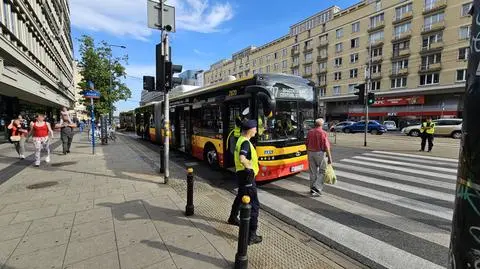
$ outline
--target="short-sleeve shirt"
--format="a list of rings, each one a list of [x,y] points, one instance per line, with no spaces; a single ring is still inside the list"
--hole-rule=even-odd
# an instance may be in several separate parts
[[[251,160],[251,153],[250,142],[248,141],[244,141],[241,145],[240,151],[240,155],[244,155],[248,160]]]
[[[324,153],[329,147],[330,149],[330,144],[327,133],[321,128],[316,128],[309,130],[309,131],[307,135],[306,144],[305,142],[308,151],[317,152],[323,151]]]

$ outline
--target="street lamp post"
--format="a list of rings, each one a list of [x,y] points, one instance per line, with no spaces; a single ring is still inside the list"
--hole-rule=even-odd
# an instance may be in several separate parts
[[[113,105],[111,100],[112,84],[112,75],[113,77],[112,70],[112,62],[111,64],[112,58],[112,53],[110,50],[109,59],[109,73],[110,71],[109,81],[108,98],[109,98],[108,102],[109,106],[109,123],[112,124],[113,109]],[[106,42],[106,46],[111,47],[109,48],[115,47],[119,48],[126,49],[126,46],[122,45],[109,44],[107,43]]]

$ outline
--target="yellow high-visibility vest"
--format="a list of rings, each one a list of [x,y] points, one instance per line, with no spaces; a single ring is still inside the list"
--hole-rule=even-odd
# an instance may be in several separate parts
[[[434,122],[428,123],[429,122],[424,122],[423,121],[422,126],[420,131],[423,133],[426,132],[424,133],[430,134],[434,134],[435,128],[435,124]],[[428,129],[427,128],[427,127],[432,127]]]
[[[234,159],[236,171],[241,171],[246,169],[240,161],[240,154],[241,146],[243,142],[248,141],[248,142],[250,146],[251,156],[252,168],[256,177],[257,173],[258,175],[259,169],[258,158],[256,150],[251,142],[243,136],[240,136],[236,144],[234,155]]]

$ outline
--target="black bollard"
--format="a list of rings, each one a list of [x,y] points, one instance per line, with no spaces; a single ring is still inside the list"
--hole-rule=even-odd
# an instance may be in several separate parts
[[[251,212],[250,197],[246,195],[242,197],[242,204],[240,208],[240,224],[239,231],[238,244],[237,251],[235,259],[235,269],[248,269],[248,258],[247,253],[249,236],[250,214]]]
[[[188,168],[187,171],[187,198],[186,213],[185,211],[186,216],[192,216],[194,213],[193,194],[194,181],[193,178],[193,168]]]

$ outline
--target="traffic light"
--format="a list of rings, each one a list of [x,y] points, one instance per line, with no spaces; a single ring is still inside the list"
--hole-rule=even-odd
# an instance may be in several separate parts
[[[155,91],[155,78],[152,76],[143,76],[143,89],[149,92],[154,91]]]
[[[165,90],[168,91],[175,87],[176,85],[180,85],[182,83],[182,79],[177,77],[173,77],[173,74],[182,72],[182,65],[175,65],[171,63],[173,62],[168,61],[166,62],[165,63]]]
[[[369,105],[369,106],[374,104],[375,102],[375,93],[373,92],[369,92],[367,98],[367,105]]]
[[[365,101],[365,84],[359,84],[360,85],[356,85],[354,88],[358,90],[358,91],[354,93],[354,94],[358,96],[358,100],[360,103],[364,103]]]

